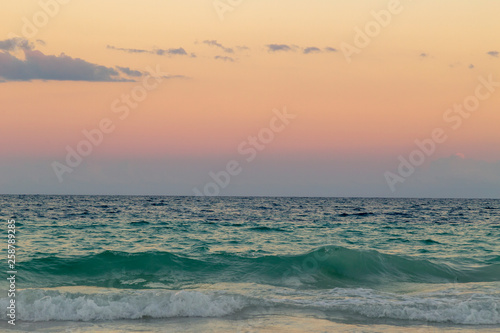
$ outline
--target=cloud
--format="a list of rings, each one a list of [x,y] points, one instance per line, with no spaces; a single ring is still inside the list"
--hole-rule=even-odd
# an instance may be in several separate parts
[[[94,81],[109,82],[130,81],[120,76],[120,74],[116,69],[91,63],[79,58],[73,58],[64,54],[58,56],[52,55],[46,55],[38,50],[34,50],[32,45],[26,39],[16,38],[0,41],[0,59],[0,80],[5,81],[57,80],[64,81]],[[21,48],[24,54],[24,59],[20,59],[10,53],[10,51],[14,51],[18,48]]]
[[[140,71],[135,70],[131,70],[131,69],[127,67],[123,67],[117,66],[116,68],[123,73],[129,76],[134,77],[140,77],[144,75],[144,73]]]
[[[304,55],[305,54],[316,53],[322,52],[321,51],[319,48],[315,47],[308,47],[303,50]]]
[[[13,51],[17,49],[27,50],[31,50],[34,48],[33,44],[26,40],[27,39],[17,38],[13,38],[1,41],[0,42],[0,50],[10,52],[8,51]]]
[[[204,40],[202,43],[222,49],[224,52],[229,53],[234,53],[234,50],[231,48],[224,47],[223,45],[219,43],[215,40]]]
[[[79,58],[73,58],[63,53],[58,56],[54,55],[47,55],[34,48],[34,44],[22,38],[13,38],[0,41],[0,83],[11,81],[49,80],[64,81],[118,82],[136,81],[130,78],[140,77],[149,73],[131,69],[128,67],[122,67],[118,66],[114,68],[91,63]],[[188,78],[182,75],[170,75],[163,78],[169,79],[176,78]],[[178,49],[171,49],[173,53],[181,54],[186,51],[180,48]],[[141,52],[145,50],[133,49],[125,49],[129,52]],[[19,57],[18,50],[21,50],[25,57]],[[37,40],[38,44],[44,45],[43,41]],[[116,48],[112,46],[107,46],[110,48]]]
[[[424,58],[428,57],[430,55],[426,53],[421,53],[419,56],[419,57]]]
[[[468,67],[469,69],[473,69],[475,66],[472,64],[471,63]]]
[[[498,51],[490,51],[486,53],[491,56],[496,57],[498,58],[500,54]]]
[[[219,60],[225,61],[228,62],[234,62],[235,60],[234,58],[226,56],[215,56],[214,59]]]
[[[266,47],[268,48],[268,52],[272,52],[283,51],[287,52],[289,51],[293,51],[293,48],[288,45],[284,44],[267,44]]]
[[[116,47],[111,45],[107,45],[107,48],[110,49],[121,51],[129,53],[153,53],[150,51],[142,49],[138,49],[122,48]]]
[[[176,49],[170,49],[167,51],[171,54],[187,55],[187,52],[182,48],[178,48]]]
[[[181,47],[177,48],[161,49],[154,49],[150,50],[142,49],[136,49],[124,48],[116,47],[111,45],[107,45],[108,50],[109,49],[126,52],[129,53],[146,53],[153,54],[161,56],[166,55],[178,55],[187,56],[188,54],[185,49]],[[192,53],[191,53],[190,57],[196,57],[196,55]]]
[[[280,52],[278,51],[287,52],[293,52],[297,50],[302,50],[302,54],[311,54],[327,52],[338,52],[338,50],[334,48],[330,47],[325,47],[322,49],[318,47],[314,46],[304,47],[300,47],[296,45],[280,44],[268,44],[266,45],[265,45],[269,53],[270,52]]]
[[[188,54],[181,46],[181,48],[174,49],[176,48],[166,49],[155,49],[153,52],[158,55],[166,55],[164,54],[171,55],[188,55]]]
[[[338,52],[338,50],[334,48],[330,47],[326,47],[322,49],[321,49],[317,47],[305,47],[307,48],[303,48],[303,54],[321,53],[324,52]]]
[[[138,70],[133,70],[128,67],[123,67],[117,66],[116,68],[121,72],[131,77],[141,77],[150,74],[152,74],[148,72],[142,72]],[[182,79],[187,79],[191,78],[183,75],[166,75],[164,76],[160,76],[161,78],[168,79],[177,79],[175,78]]]

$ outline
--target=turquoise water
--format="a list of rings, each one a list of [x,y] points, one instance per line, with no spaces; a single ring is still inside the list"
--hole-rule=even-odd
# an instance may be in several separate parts
[[[418,327],[424,325],[462,329],[469,327],[495,329],[500,328],[500,200],[372,199],[340,198],[230,198],[99,196],[0,196],[0,214],[3,220],[15,218],[17,227],[17,287],[22,289],[17,295],[19,321],[31,329],[63,321],[78,323],[106,323],[123,320],[133,327],[151,319],[174,321],[180,318],[211,318],[229,325],[229,331],[247,331],[252,319],[259,318],[282,320],[283,316],[350,325],[387,325],[395,327]],[[8,300],[3,296],[0,305],[5,310]]]

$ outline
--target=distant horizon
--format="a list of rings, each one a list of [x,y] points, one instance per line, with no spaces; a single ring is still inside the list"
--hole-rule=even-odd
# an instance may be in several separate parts
[[[445,200],[449,199],[456,200],[500,200],[500,197],[494,198],[496,197],[380,197],[372,196],[374,197],[352,196],[306,196],[266,195],[228,195],[206,196],[186,195],[164,194],[50,194],[34,193],[30,194],[22,193],[24,194],[8,193],[0,193],[0,196],[112,196],[135,197],[180,197],[205,198],[205,197],[212,198],[302,198],[337,199],[425,199],[441,199]]]

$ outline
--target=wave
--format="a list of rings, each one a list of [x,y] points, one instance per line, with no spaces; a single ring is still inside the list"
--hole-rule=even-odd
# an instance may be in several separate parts
[[[240,317],[256,314],[272,314],[282,310],[287,312],[306,313],[310,315],[311,311],[317,311],[333,319],[341,314],[351,318],[356,317],[358,321],[372,322],[374,318],[424,322],[483,325],[491,325],[500,324],[500,294],[487,295],[478,293],[457,294],[450,290],[444,290],[430,294],[402,295],[376,292],[369,289],[356,289],[336,288],[313,295],[292,295],[277,297],[270,291],[266,291],[266,296],[252,297],[219,291],[199,290],[170,291],[166,290],[97,290],[84,292],[43,289],[27,289],[19,292],[17,314],[20,320],[36,322],[45,321],[84,321],[157,318],[194,317],[222,317],[236,314]],[[4,313],[9,300],[3,297],[0,301],[0,306]]]
[[[500,262],[495,260],[483,265],[458,266],[416,257],[381,253],[373,250],[361,250],[332,246],[326,246],[301,255],[248,257],[225,253],[207,254],[202,257],[190,258],[167,252],[150,252],[132,253],[109,251],[87,256],[65,258],[55,257],[36,258],[22,264],[20,278],[27,287],[46,287],[80,285],[120,288],[146,288],[147,283],[160,282],[171,287],[181,287],[187,284],[229,282],[251,282],[282,286],[303,286],[309,288],[326,288],[380,284],[391,282],[441,283],[488,282],[500,280]],[[129,285],[122,284],[124,279],[142,279],[146,282]],[[34,286],[33,281],[38,281]]]
[[[355,289],[335,288],[319,299],[290,300],[280,301],[280,303],[292,303],[309,309],[314,309],[333,314],[339,312],[361,316],[372,322],[374,321],[369,319],[392,319],[396,320],[473,325],[491,325],[500,324],[500,295],[498,291],[490,290],[477,293],[465,292],[452,288],[430,293],[407,294],[405,295],[377,292],[373,290],[360,288]]]
[[[184,317],[221,317],[235,312],[243,308],[245,304],[241,297],[228,295],[218,295],[211,293],[203,293],[196,291],[180,291],[176,292],[166,291],[126,291],[93,293],[67,292],[55,290],[33,289],[20,291],[17,300],[18,307],[17,311],[18,319],[28,321],[86,321],[124,319],[159,318]],[[0,304],[3,309],[7,307],[9,299],[1,299]]]

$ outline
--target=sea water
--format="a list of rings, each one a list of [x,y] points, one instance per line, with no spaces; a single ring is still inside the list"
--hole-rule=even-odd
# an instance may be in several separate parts
[[[500,200],[316,198],[109,196],[0,196],[0,216],[4,222],[4,271],[7,271],[7,220],[16,220],[16,330],[44,332],[280,332],[439,332],[498,332],[500,328]],[[7,323],[8,282],[6,273],[0,285],[5,292],[0,297],[0,305],[4,320],[0,324],[1,331],[15,328]]]

